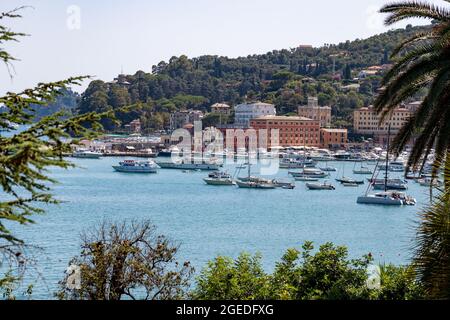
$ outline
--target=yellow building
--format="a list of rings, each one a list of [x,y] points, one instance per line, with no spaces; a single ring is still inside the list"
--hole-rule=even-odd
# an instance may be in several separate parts
[[[318,102],[318,98],[314,97],[309,97],[307,106],[298,106],[298,114],[300,117],[304,117],[320,121],[321,127],[331,127],[331,108],[327,106],[319,106]]]
[[[354,111],[353,118],[354,133],[365,135],[373,135],[376,141],[384,144],[387,140],[388,128],[391,127],[391,134],[393,138],[396,135],[413,113],[411,110],[402,106],[395,109],[391,117],[380,124],[380,117],[374,109],[372,105],[368,107],[364,107]]]

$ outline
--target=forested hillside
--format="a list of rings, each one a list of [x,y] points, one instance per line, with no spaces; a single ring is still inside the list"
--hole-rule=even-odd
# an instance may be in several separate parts
[[[351,120],[351,110],[370,103],[378,87],[381,75],[373,75],[363,79],[355,80],[360,70],[369,66],[390,64],[390,53],[401,41],[424,28],[408,26],[404,29],[395,30],[362,40],[349,41],[335,45],[328,45],[318,48],[303,46],[291,49],[277,50],[260,55],[253,55],[233,59],[219,56],[203,56],[191,59],[185,56],[173,57],[167,62],[163,61],[152,67],[151,72],[138,71],[133,75],[119,75],[113,82],[93,81],[82,95],[79,105],[79,112],[100,111],[119,108],[126,105],[139,103],[141,107],[130,114],[118,116],[125,123],[139,116],[143,122],[144,128],[161,129],[167,127],[169,113],[178,109],[195,108],[207,111],[210,105],[217,102],[225,102],[233,105],[242,101],[257,100],[274,103],[280,115],[295,112],[298,105],[304,103],[308,95],[318,95],[320,105],[332,105],[335,125],[348,126]],[[359,84],[353,90],[345,86],[350,84]]]

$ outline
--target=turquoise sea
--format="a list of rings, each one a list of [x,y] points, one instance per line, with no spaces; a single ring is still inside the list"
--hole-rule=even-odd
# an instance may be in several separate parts
[[[297,182],[295,190],[250,190],[233,187],[218,187],[206,185],[202,180],[208,173],[204,172],[185,173],[177,170],[160,170],[158,174],[146,175],[117,173],[111,168],[122,158],[104,158],[99,160],[87,159],[73,160],[79,167],[71,170],[54,170],[51,175],[60,182],[54,186],[54,194],[65,203],[47,207],[47,214],[36,217],[36,224],[24,227],[15,228],[27,242],[42,248],[36,255],[38,263],[26,280],[36,280],[33,298],[51,298],[71,258],[80,252],[80,232],[96,225],[105,218],[113,220],[134,219],[151,219],[161,233],[166,235],[181,245],[179,259],[191,261],[197,272],[211,259],[218,255],[236,256],[242,251],[262,253],[265,268],[270,272],[287,248],[300,248],[304,241],[311,240],[318,245],[329,241],[348,246],[351,257],[359,257],[370,252],[378,262],[407,263],[410,259],[416,213],[428,202],[428,189],[410,181],[408,193],[418,198],[418,206],[391,207],[356,205],[356,197],[365,192],[367,185],[356,188],[345,188],[333,180],[342,174],[343,166],[346,175],[352,176],[353,163],[329,162],[327,166],[335,166],[341,172],[333,172],[329,180],[338,188],[334,191],[308,191],[303,182]],[[281,169],[276,176],[288,178],[288,170]],[[227,165],[223,168],[233,174],[234,166]],[[357,176],[364,179],[369,176]]]

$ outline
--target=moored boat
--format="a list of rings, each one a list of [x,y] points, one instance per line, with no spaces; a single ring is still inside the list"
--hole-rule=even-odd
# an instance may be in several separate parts
[[[113,166],[114,169],[119,172],[128,173],[157,173],[159,166],[155,164],[155,162],[150,160],[146,161],[125,160],[121,162],[120,161],[118,166]]]
[[[225,172],[214,172],[210,174],[209,173],[208,177],[203,179],[204,180],[206,184],[210,185],[221,186],[228,186],[235,185],[235,183],[230,174],[229,174]]]
[[[103,154],[99,152],[92,151],[83,149],[79,149],[74,152],[73,151],[72,157],[76,158],[93,159],[99,159]]]
[[[332,185],[326,182],[322,183],[324,184],[316,183],[306,183],[307,188],[310,190],[335,190],[335,187]]]

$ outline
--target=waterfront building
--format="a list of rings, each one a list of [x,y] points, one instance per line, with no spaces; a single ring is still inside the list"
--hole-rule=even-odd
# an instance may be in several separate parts
[[[194,123],[196,121],[201,121],[204,115],[202,111],[189,109],[191,110],[178,111],[170,114],[170,130],[173,131],[180,128],[190,123]]]
[[[221,114],[229,116],[232,112],[232,108],[228,104],[220,103],[216,103],[211,106],[211,112],[214,113]]]
[[[264,129],[266,130],[267,134],[266,140],[269,147],[275,145],[276,141],[271,141],[272,130],[278,130],[279,138],[278,146],[285,147],[295,146],[320,147],[320,121],[304,117],[292,116],[263,116],[250,120],[250,126],[258,132],[258,138],[259,136],[259,130]]]
[[[384,144],[387,142],[388,129],[390,124],[391,130],[391,136],[395,136],[411,116],[414,113],[404,106],[400,106],[395,109],[392,114],[391,117],[380,124],[380,115],[375,110],[372,105],[368,107],[364,107],[354,111],[353,118],[353,122],[354,132],[357,134],[368,135],[373,136],[374,140],[379,143]]]
[[[250,120],[263,116],[276,116],[276,111],[275,106],[271,104],[260,102],[253,103],[246,103],[235,106],[235,126],[237,127],[248,128],[250,125]]]
[[[321,142],[321,147],[324,148],[332,150],[335,149],[345,149],[347,145],[348,139],[348,130],[346,129],[337,129],[323,128],[320,130]]]
[[[329,127],[331,124],[331,107],[327,106],[319,106],[317,97],[309,97],[307,105],[298,107],[298,116],[303,117],[309,118],[315,120],[320,120],[321,127]]]

